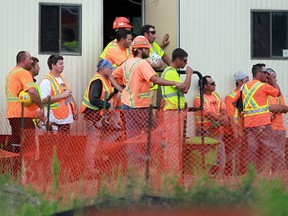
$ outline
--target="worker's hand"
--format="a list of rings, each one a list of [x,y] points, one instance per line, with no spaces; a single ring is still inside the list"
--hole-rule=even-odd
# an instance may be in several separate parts
[[[79,118],[79,112],[78,111],[73,114],[73,119],[76,120]]]
[[[163,65],[163,61],[157,61],[157,63],[154,63],[148,59],[149,64],[150,64],[153,69],[160,69],[162,66]]]
[[[167,32],[163,37],[161,47],[164,48],[170,43],[169,38],[170,36]]]
[[[67,90],[62,93],[62,97],[65,98],[72,96],[72,91],[71,90]]]
[[[37,115],[37,118],[40,119],[43,117],[44,117],[44,108],[40,108],[42,109],[38,108],[36,111]]]
[[[186,87],[185,86],[183,83],[176,83],[176,87],[178,88],[180,92],[184,91]]]
[[[192,75],[194,71],[190,66],[187,66],[187,68],[185,72],[187,76],[192,76]]]

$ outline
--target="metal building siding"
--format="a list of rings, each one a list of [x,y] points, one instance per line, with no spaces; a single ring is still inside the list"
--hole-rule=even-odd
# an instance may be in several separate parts
[[[53,3],[76,4],[82,5],[82,56],[68,56],[64,55],[64,62],[65,66],[63,74],[71,87],[77,103],[80,106],[84,92],[90,79],[95,73],[99,55],[102,50],[103,33],[102,30],[102,0],[26,0],[10,0],[8,1],[1,1],[0,14],[0,24],[1,28],[0,41],[1,52],[0,69],[0,86],[2,91],[0,91],[0,101],[1,107],[0,112],[0,118],[1,126],[0,133],[5,134],[9,133],[9,128],[6,124],[5,112],[6,108],[6,99],[4,87],[5,78],[11,68],[15,66],[16,62],[15,58],[17,53],[22,50],[26,50],[30,52],[32,56],[36,56],[40,61],[40,73],[36,78],[38,83],[49,71],[47,64],[48,55],[40,55],[38,51],[39,49],[38,43],[39,31],[39,3]]]
[[[78,4],[82,5],[82,56],[68,56],[64,55],[64,60],[65,66],[63,74],[71,86],[76,100],[79,105],[89,80],[93,75],[95,73],[99,55],[102,50],[102,0],[53,0],[42,0],[44,1],[32,0],[25,1],[19,0],[12,0],[8,1],[5,1],[5,5],[1,6],[1,36],[0,34],[1,52],[1,59],[0,70],[2,71],[0,75],[2,80],[0,85],[2,90],[4,89],[4,81],[7,74],[12,67],[16,65],[15,58],[19,50],[26,50],[30,52],[32,56],[36,56],[40,61],[40,73],[36,79],[40,81],[44,75],[48,73],[49,69],[46,63],[49,55],[40,55],[38,51],[39,17],[39,2],[42,2]],[[0,92],[1,109],[6,109],[6,100],[5,91]]]
[[[265,59],[251,60],[251,9],[288,10],[288,1],[278,0],[270,1],[272,0],[204,0],[179,0],[180,4],[180,11],[179,15],[180,23],[180,47],[186,50],[189,55],[188,63],[194,69],[199,71],[204,75],[211,75],[217,84],[216,89],[223,97],[233,90],[235,86],[233,80],[233,74],[238,70],[242,70],[248,73],[252,79],[251,69],[253,64],[261,62],[265,63],[268,67],[272,67],[277,71],[278,79],[278,83],[287,102],[288,100],[287,78],[288,60],[267,60]],[[192,77],[192,87],[187,96],[189,105],[191,105],[194,97],[198,90],[196,80],[198,80],[196,75]]]

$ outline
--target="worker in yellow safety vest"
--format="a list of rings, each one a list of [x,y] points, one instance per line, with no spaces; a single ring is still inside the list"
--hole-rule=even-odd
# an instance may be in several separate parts
[[[147,38],[150,44],[150,49],[149,56],[147,59],[149,63],[154,70],[160,69],[163,65],[163,61],[164,62],[169,66],[171,61],[169,57],[165,52],[163,49],[169,44],[169,35],[165,34],[163,38],[162,45],[159,46],[155,41],[156,37],[156,33],[155,26],[151,25],[143,25],[141,29],[141,35],[142,35]],[[153,83],[150,83],[150,103],[154,106],[158,105],[157,104],[157,97],[158,85],[154,85]]]
[[[164,109],[165,110],[176,110],[185,108],[186,100],[184,96],[185,93],[187,93],[190,87],[191,81],[191,77],[193,73],[193,69],[192,68],[188,66],[186,70],[186,77],[184,82],[182,83],[186,86],[184,90],[180,92],[175,86],[161,86],[162,96],[165,102]],[[181,82],[180,76],[177,70],[186,66],[188,58],[188,54],[182,49],[178,48],[173,51],[172,56],[172,60],[169,66],[165,68],[161,76],[163,79],[171,81]]]

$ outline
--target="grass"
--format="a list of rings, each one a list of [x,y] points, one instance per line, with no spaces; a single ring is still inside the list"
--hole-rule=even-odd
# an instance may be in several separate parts
[[[82,214],[85,206],[93,206],[98,209],[108,209],[139,208],[148,209],[157,206],[164,208],[178,207],[179,208],[197,208],[201,207],[206,208],[211,208],[218,207],[231,209],[231,207],[249,209],[265,216],[284,216],[288,215],[288,196],[287,185],[280,179],[265,180],[258,177],[252,166],[246,176],[242,177],[240,181],[236,184],[219,184],[218,180],[207,175],[204,175],[193,182],[193,185],[188,189],[183,188],[175,179],[165,180],[163,185],[169,187],[169,190],[163,191],[155,196],[141,179],[133,178],[133,169],[127,177],[119,175],[114,186],[109,185],[109,180],[105,178],[102,179],[97,196],[90,199],[79,197],[64,200],[62,196],[58,194],[60,167],[55,148],[52,162],[53,182],[52,190],[48,193],[42,194],[37,193],[33,188],[22,186],[19,180],[13,180],[7,175],[0,175],[0,209],[7,215],[50,215],[71,209],[82,209]],[[83,182],[78,182],[80,190]],[[76,215],[81,215],[81,212]]]

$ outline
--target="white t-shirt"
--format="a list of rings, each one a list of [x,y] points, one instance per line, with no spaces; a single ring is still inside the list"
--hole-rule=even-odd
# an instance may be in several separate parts
[[[50,114],[49,121],[54,122],[57,124],[65,124],[72,123],[73,121],[73,116],[72,111],[71,104],[69,104],[69,114],[67,118],[63,119],[57,119],[53,114],[52,110],[50,108]],[[41,96],[41,98],[42,100],[49,96],[51,96],[51,84],[49,80],[47,79],[43,79],[40,84]],[[64,85],[64,83],[61,77],[55,77],[56,81],[61,85]],[[47,116],[47,108],[44,109],[46,109],[45,116]],[[68,100],[70,99],[71,101],[71,98],[68,98]]]

